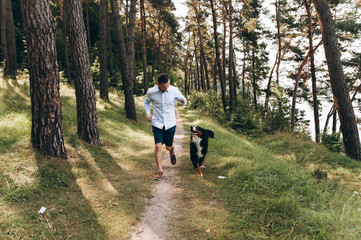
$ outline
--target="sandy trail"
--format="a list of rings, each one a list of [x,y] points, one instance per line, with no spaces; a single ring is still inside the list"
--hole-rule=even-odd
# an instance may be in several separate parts
[[[177,163],[175,166],[171,165],[168,151],[163,153],[163,163],[162,161],[164,176],[161,181],[154,181],[154,183],[150,195],[151,197],[145,201],[147,201],[145,209],[141,215],[141,219],[132,231],[130,240],[165,240],[170,233],[168,221],[175,213],[174,209],[175,201],[174,197],[176,192],[179,191],[177,184],[179,181],[179,171],[177,165],[179,165],[183,154],[184,154],[183,145],[185,132],[183,124],[178,111],[176,111],[177,118],[176,129],[174,140],[175,151],[177,159]]]

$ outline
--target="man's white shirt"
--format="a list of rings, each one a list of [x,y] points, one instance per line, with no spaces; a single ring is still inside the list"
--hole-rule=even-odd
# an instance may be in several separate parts
[[[170,85],[167,91],[163,92],[159,89],[158,85],[157,85],[148,90],[146,97],[144,101],[144,107],[147,115],[151,114],[151,103],[153,103],[153,112],[152,125],[162,130],[164,126],[166,131],[176,125],[175,108],[175,100],[179,101],[181,104],[180,99],[184,98],[185,100],[184,106],[187,102],[187,101],[180,91],[174,86]]]

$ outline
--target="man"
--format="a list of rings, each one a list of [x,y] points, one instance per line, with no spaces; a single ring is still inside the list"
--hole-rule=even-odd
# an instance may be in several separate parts
[[[170,78],[168,74],[163,73],[158,75],[157,85],[148,90],[144,103],[145,110],[147,115],[147,120],[152,122],[152,127],[155,143],[155,147],[154,154],[158,169],[158,172],[154,178],[154,180],[160,181],[163,176],[162,159],[162,144],[164,143],[169,152],[172,166],[176,164],[176,157],[174,152],[173,141],[176,128],[175,105],[175,99],[184,105],[188,102],[186,99],[176,87],[170,85]],[[153,105],[153,116],[151,113],[151,102]]]

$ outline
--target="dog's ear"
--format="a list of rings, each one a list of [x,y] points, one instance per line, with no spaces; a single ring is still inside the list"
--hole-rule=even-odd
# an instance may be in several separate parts
[[[214,138],[214,134],[213,131],[209,130],[207,130],[207,132],[209,136],[209,137]]]

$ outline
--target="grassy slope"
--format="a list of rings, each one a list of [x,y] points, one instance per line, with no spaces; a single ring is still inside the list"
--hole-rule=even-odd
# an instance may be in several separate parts
[[[148,196],[152,182],[151,177],[155,170],[153,163],[153,139],[150,126],[144,119],[141,99],[137,100],[138,123],[130,121],[125,118],[123,101],[115,94],[111,94],[111,103],[97,102],[99,129],[103,147],[90,145],[77,139],[75,90],[61,84],[61,94],[63,109],[64,138],[68,152],[68,161],[60,160],[44,157],[32,149],[30,142],[31,116],[28,81],[23,77],[17,86],[12,82],[1,80],[0,85],[0,220],[0,239],[65,239],[69,237],[73,239],[119,239],[127,237],[131,225],[135,223],[144,206],[144,198]],[[46,217],[53,228],[49,227],[44,218],[36,212],[43,206],[47,207]]]
[[[184,110],[181,114],[185,120],[185,126],[196,125],[215,130],[215,139],[210,139],[210,146],[203,178],[197,177],[191,167],[190,160],[185,156],[181,164],[181,174],[183,181],[180,185],[181,191],[178,197],[179,215],[173,222],[176,232],[172,238],[177,239],[361,239],[361,214],[360,183],[361,163],[328,151],[321,146],[295,139],[286,134],[269,135],[261,139],[249,139],[245,136],[237,135],[189,110]],[[328,171],[328,179],[317,180],[311,175],[318,167],[322,171]],[[185,142],[185,149],[189,149],[189,143]],[[219,179],[218,176],[226,176],[226,179]]]
[[[97,101],[100,133],[104,147],[93,146],[76,139],[76,111],[74,90],[62,84],[61,89],[63,108],[64,136],[69,157],[67,161],[43,157],[34,151],[30,144],[31,117],[30,112],[29,88],[24,77],[15,88],[12,82],[0,81],[0,239],[106,239],[121,239],[127,237],[131,225],[135,223],[144,206],[144,198],[148,196],[154,170],[152,130],[144,118],[141,99],[137,100],[138,123],[125,120],[123,101],[115,95],[111,95],[112,104]],[[279,134],[259,139],[249,139],[231,132],[213,122],[200,117],[194,112],[183,109],[182,114],[187,126],[197,124],[214,130],[216,138],[210,140],[210,149],[203,178],[196,177],[186,153],[179,165],[182,179],[177,210],[179,214],[173,223],[175,232],[172,239],[360,239],[361,223],[360,182],[360,163],[326,150],[320,146],[293,139],[287,135]],[[311,174],[317,168],[328,171],[329,179],[317,181]],[[53,228],[49,227],[44,218],[36,212],[43,206],[47,207],[46,216]],[[189,149],[187,140],[184,149]],[[220,175],[228,178],[217,179]]]

